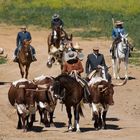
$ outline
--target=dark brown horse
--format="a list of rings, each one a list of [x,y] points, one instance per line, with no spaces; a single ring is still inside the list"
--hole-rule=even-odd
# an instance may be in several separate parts
[[[82,117],[83,115],[83,114],[81,106],[81,102],[83,98],[84,94],[84,91],[82,87],[75,79],[75,78],[72,77],[66,74],[63,74],[59,75],[59,76],[55,78],[52,90],[54,94],[57,98],[62,100],[66,107],[66,109],[69,121],[68,122],[68,131],[72,131],[73,130],[72,125],[72,120],[71,120],[72,118],[71,107],[73,107],[74,111],[75,126],[74,126],[77,132],[81,131],[80,130],[79,123],[79,113]]]
[[[30,89],[36,89],[37,86],[35,85],[31,82],[26,80],[25,81],[21,80],[23,81],[16,81],[15,83],[11,84],[11,86],[8,92],[8,97],[9,101],[12,106],[16,106],[17,110],[18,118],[18,122],[17,129],[22,129],[23,127],[24,131],[27,131],[27,128],[29,128],[33,126],[33,122],[35,121],[35,94],[30,91]],[[30,118],[30,123],[29,120],[29,116]]]
[[[38,86],[38,90],[36,92],[36,98],[37,106],[39,111],[40,117],[40,122],[44,124],[46,126],[54,126],[53,117],[54,112],[56,105],[57,101],[56,97],[55,99],[54,97],[49,90],[49,89],[53,82],[53,78],[51,77],[45,76],[41,76],[33,79],[34,83]],[[50,119],[48,122],[48,112],[49,114]]]
[[[73,46],[72,41],[72,35],[68,36],[68,35],[65,31],[61,31],[63,30],[58,26],[55,27],[56,34],[56,38],[55,40],[51,32],[50,34],[49,34],[47,42],[48,44],[48,54],[47,67],[51,68],[53,63],[56,61],[59,65],[60,64],[62,70],[63,58],[63,53],[65,50],[66,46]]]
[[[26,40],[25,41],[24,39],[23,44],[20,51],[19,50],[18,58],[18,62],[20,70],[21,75],[22,79],[23,77],[28,78],[28,73],[30,66],[30,65],[32,62],[32,57],[30,47],[30,42]]]

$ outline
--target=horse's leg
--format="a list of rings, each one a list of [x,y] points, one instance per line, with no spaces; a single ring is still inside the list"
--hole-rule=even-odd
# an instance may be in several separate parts
[[[50,117],[50,126],[52,126],[53,128],[54,124],[53,119],[54,112],[51,112],[49,113]]]
[[[48,53],[47,65],[49,68],[52,67],[52,55],[51,55]]]
[[[128,79],[128,58],[129,57],[125,58],[124,62],[125,72],[125,78]]]
[[[28,73],[30,65],[31,64],[27,65],[26,64],[25,72],[26,72],[25,76],[26,80],[28,77]]]
[[[24,76],[24,66],[23,65],[19,63],[19,66],[22,79]]]
[[[69,121],[68,122],[68,131],[72,131],[72,120],[71,122],[72,116],[71,111],[71,107],[66,106],[66,109]]]
[[[116,59],[117,72],[117,79],[120,79],[120,74],[119,76],[120,72],[120,66],[121,60],[120,59]]]
[[[116,59],[112,59],[112,66],[113,74],[113,78],[116,79]]]
[[[76,127],[75,125],[76,129],[76,132],[80,132],[79,119],[80,118],[79,115],[79,111],[78,106],[79,106],[78,104],[75,108],[74,106],[74,111],[75,123]]]

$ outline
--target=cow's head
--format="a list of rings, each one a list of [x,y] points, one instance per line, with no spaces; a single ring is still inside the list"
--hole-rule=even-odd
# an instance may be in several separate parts
[[[99,82],[97,86],[98,86],[98,89],[100,98],[100,102],[103,104],[113,105],[114,103],[113,97],[114,91],[113,86],[114,88],[113,84],[110,83],[105,81],[100,81],[102,82]]]

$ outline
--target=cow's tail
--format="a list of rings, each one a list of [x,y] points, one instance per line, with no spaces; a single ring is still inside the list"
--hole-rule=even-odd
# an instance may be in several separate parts
[[[83,104],[83,100],[81,100],[80,105],[79,103],[78,109],[80,116],[84,117],[83,110],[82,112],[82,108],[84,105]]]

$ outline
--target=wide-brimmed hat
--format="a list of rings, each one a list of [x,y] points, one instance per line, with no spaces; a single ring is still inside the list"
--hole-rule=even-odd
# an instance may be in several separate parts
[[[19,28],[22,29],[26,29],[27,28],[26,25],[23,25]]]
[[[65,56],[65,60],[67,61],[71,60],[76,59],[77,55],[77,52],[74,51],[70,51],[66,53]]]
[[[56,19],[60,17],[59,16],[58,14],[54,14],[52,17],[52,19]]]
[[[98,51],[100,49],[98,48],[100,47],[97,46],[93,47],[94,52],[95,51]]]
[[[74,44],[74,49],[78,50],[82,50],[84,49],[80,48],[79,44],[76,42],[75,46]]]
[[[122,25],[124,22],[118,20],[118,21],[115,22],[116,25]]]

